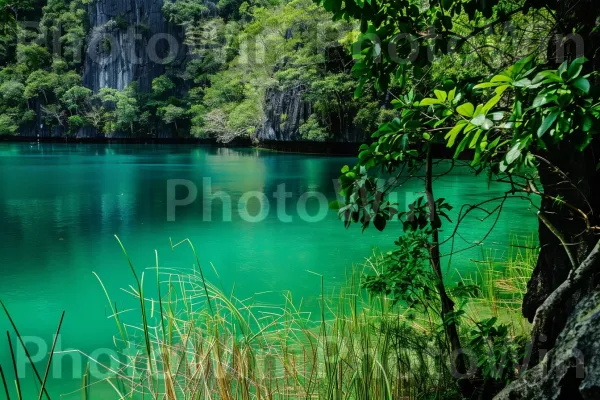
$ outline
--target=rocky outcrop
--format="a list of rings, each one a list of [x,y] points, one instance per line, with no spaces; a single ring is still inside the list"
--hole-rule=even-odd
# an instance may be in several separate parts
[[[311,89],[302,84],[287,88],[272,88],[267,91],[265,99],[265,120],[263,126],[257,131],[257,140],[262,141],[303,141],[300,131],[300,127],[313,113],[312,104],[304,98],[305,92]],[[328,141],[340,143],[361,143],[369,136],[353,123],[357,110],[347,106],[341,113],[334,113],[328,116],[328,130],[331,135]],[[326,59],[325,70],[330,73],[348,73],[347,68],[352,60],[342,45],[333,45],[325,49],[325,55]],[[293,31],[288,30],[285,38],[290,39],[293,35]],[[275,71],[280,67],[276,66]]]
[[[297,141],[302,140],[299,130],[301,124],[309,118],[312,113],[311,104],[305,101],[302,97],[304,88],[300,86],[289,89],[271,89],[267,91],[265,102],[265,121],[263,127],[258,131],[257,138],[260,141]]]
[[[103,88],[113,88],[121,90],[134,81],[138,82],[139,91],[148,91],[154,78],[163,74],[167,65],[181,60],[185,51],[181,29],[167,22],[162,12],[163,0],[97,0],[90,3],[88,10],[90,29],[83,79],[84,85],[96,92]]]
[[[555,347],[547,353],[544,359],[520,379],[511,384],[495,397],[496,400],[515,400],[519,399],[542,400],[551,400],[600,399],[600,288],[596,288],[594,292],[582,299],[571,314],[563,331],[557,338]]]

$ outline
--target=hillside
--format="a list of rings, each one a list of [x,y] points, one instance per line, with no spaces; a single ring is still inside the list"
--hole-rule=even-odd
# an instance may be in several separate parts
[[[330,14],[309,0],[247,2],[224,0],[215,3],[186,0],[144,0],[133,2],[121,0],[29,0],[5,4],[2,15],[3,29],[0,47],[0,135],[87,137],[181,138],[186,137],[213,138],[225,143],[241,136],[252,140],[362,142],[386,117],[385,100],[371,95],[354,100],[355,79],[351,75],[350,45],[356,37],[357,24],[346,21],[333,22]]]

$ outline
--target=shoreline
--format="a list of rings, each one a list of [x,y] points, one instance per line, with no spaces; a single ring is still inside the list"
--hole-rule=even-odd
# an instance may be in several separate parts
[[[260,150],[291,154],[297,154],[323,156],[335,156],[356,157],[359,153],[359,147],[364,143],[338,142],[292,141],[280,141],[272,140],[268,141],[254,142],[250,139],[240,139],[227,143],[220,143],[214,139],[198,138],[114,138],[99,137],[87,138],[49,136],[43,137],[21,136],[0,136],[0,143],[44,143],[67,144],[107,144],[152,145],[206,145],[227,148],[255,148]],[[441,143],[433,145],[434,158],[441,159],[454,159],[453,151]],[[465,150],[458,160],[472,160],[473,150]]]
[[[44,143],[67,144],[116,144],[155,145],[208,145],[220,147],[239,147],[256,148],[267,151],[295,154],[318,155],[347,156],[356,156],[361,143],[319,142],[308,141],[304,142],[274,141],[265,141],[257,143],[253,143],[251,139],[243,139],[235,140],[229,143],[219,143],[215,139],[195,138],[109,138],[103,137],[87,138],[48,136],[43,137],[21,136],[0,136],[0,143]]]

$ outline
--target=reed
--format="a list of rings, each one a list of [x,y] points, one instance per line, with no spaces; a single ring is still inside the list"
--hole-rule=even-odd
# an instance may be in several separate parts
[[[280,306],[262,302],[260,294],[243,300],[206,280],[199,265],[188,271],[159,266],[158,257],[151,275],[157,277],[157,298],[145,297],[143,285],[129,259],[130,266],[136,278],[136,288],[128,291],[140,304],[139,316],[135,317],[118,312],[107,292],[119,333],[120,364],[108,381],[118,398],[191,399],[396,399],[451,398],[456,395],[455,381],[450,375],[445,342],[435,316],[420,314],[385,297],[372,297],[359,286],[364,269],[378,271],[377,257],[371,257],[363,268],[349,271],[346,284],[329,293],[325,293],[323,276],[315,276],[315,284],[322,285],[318,308],[307,309],[302,301],[295,302],[290,292],[283,292]],[[515,331],[528,329],[520,320],[516,305],[524,294],[525,284],[534,263],[534,253],[516,252],[508,261],[488,259],[479,266],[478,273],[462,279],[483,286],[492,284],[492,288],[469,300],[466,324],[478,314],[506,314]],[[84,387],[94,384],[87,375]],[[93,393],[86,392],[86,398],[93,398]]]

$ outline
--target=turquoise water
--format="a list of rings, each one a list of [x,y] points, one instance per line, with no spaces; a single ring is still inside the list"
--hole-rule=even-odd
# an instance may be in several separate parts
[[[280,301],[282,290],[292,290],[296,299],[305,298],[308,304],[315,303],[319,290],[319,279],[307,270],[323,274],[328,290],[343,282],[345,270],[362,263],[375,247],[388,250],[401,231],[399,225],[390,224],[383,234],[371,229],[363,233],[358,226],[345,230],[333,211],[329,212],[318,202],[335,200],[334,181],[343,165],[353,163],[353,158],[282,154],[258,150],[191,146],[36,144],[0,144],[0,299],[6,304],[23,336],[28,336],[29,349],[44,370],[46,352],[62,311],[66,311],[58,350],[78,349],[88,354],[103,348],[113,349],[114,322],[106,317],[108,308],[104,294],[92,272],[98,273],[121,310],[134,305],[132,298],[119,289],[133,283],[131,272],[114,235],[121,238],[138,272],[155,265],[154,250],[158,250],[161,266],[189,269],[195,262],[188,248],[171,249],[170,244],[188,238],[193,241],[210,280],[217,279],[209,264],[214,265],[225,288],[244,298],[260,291],[264,301]],[[451,204],[476,203],[488,197],[501,195],[506,188],[500,185],[489,186],[484,176],[476,177],[464,168],[436,181],[437,196],[446,198]],[[526,201],[508,201],[493,233],[484,241],[484,246],[503,252],[509,247],[510,234],[528,235],[536,229],[536,220]],[[78,389],[81,357],[57,355],[49,386],[51,393],[66,393]],[[174,221],[169,210],[168,180],[186,180],[196,186],[198,193],[196,201],[176,209]],[[486,233],[494,219],[479,222],[480,212],[464,222],[456,248],[467,247]],[[223,191],[231,198],[231,218],[223,217],[223,202],[215,200],[204,207],[205,178],[209,178],[211,192]],[[458,254],[452,261],[452,268],[466,273],[473,265],[470,260],[480,258],[481,246]],[[4,334],[0,339],[0,361],[12,389],[14,376]],[[414,182],[403,187],[398,196],[401,205],[421,195],[422,185]],[[289,194],[283,209],[273,197],[281,184]],[[260,208],[258,200],[250,192],[266,193],[271,209]],[[180,185],[174,192],[176,200],[187,198],[189,190]],[[7,319],[0,314],[0,329],[9,330]],[[16,360],[24,366],[24,355],[19,352]],[[26,379],[33,380],[31,370],[25,368]],[[63,398],[82,398],[77,393]],[[322,193],[320,200],[312,192]],[[451,214],[456,217],[458,206]]]

